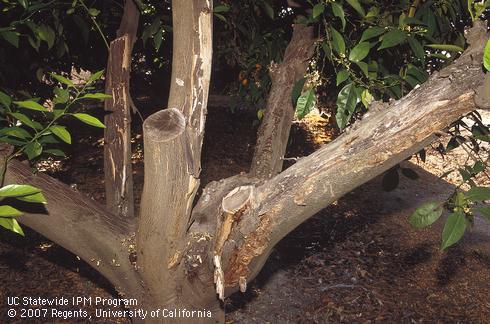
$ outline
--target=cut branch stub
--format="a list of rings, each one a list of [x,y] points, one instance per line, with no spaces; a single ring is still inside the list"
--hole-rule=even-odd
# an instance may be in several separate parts
[[[170,141],[181,135],[185,128],[185,119],[182,113],[178,109],[172,108],[162,110],[152,115],[144,121],[144,125],[145,139],[148,138],[148,140],[155,142],[165,142]]]
[[[188,171],[189,156],[187,151],[189,144],[185,135],[186,122],[183,113],[177,109],[170,108],[153,114],[143,124],[144,140],[145,174],[137,239],[138,243],[138,266],[142,275],[153,293],[161,298],[169,298],[168,293],[173,290],[168,288],[168,281],[172,279],[170,272],[161,270],[171,268],[178,264],[185,240],[187,225],[195,193],[199,183]],[[154,267],[155,263],[160,264],[162,267]]]

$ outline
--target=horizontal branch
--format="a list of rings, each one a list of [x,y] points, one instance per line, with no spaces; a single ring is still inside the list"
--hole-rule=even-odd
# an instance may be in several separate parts
[[[228,260],[223,257],[226,286],[234,286],[245,277],[249,280],[257,274],[275,244],[297,226],[340,197],[385,171],[417,152],[437,138],[435,134],[449,126],[454,121],[476,108],[474,100],[475,92],[483,83],[484,77],[481,67],[483,47],[488,37],[483,23],[477,23],[468,36],[470,47],[462,56],[451,65],[439,72],[434,73],[427,82],[400,100],[389,103],[376,105],[380,110],[373,109],[344,134],[318,151],[305,158],[270,180],[255,188],[254,200],[255,208],[241,217],[242,221],[236,225],[222,251],[231,251]]]
[[[15,160],[9,162],[4,184],[28,184],[41,188],[47,202],[44,209],[32,204],[25,205],[25,215],[18,217],[19,221],[81,258],[103,275],[122,293],[129,292],[133,293],[141,290],[139,278],[129,258],[133,248],[133,238],[134,232],[133,225],[129,220],[110,213],[102,206],[66,185],[53,178],[41,173],[33,174],[28,166]]]

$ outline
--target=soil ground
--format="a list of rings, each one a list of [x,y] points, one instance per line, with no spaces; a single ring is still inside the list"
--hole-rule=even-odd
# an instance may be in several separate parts
[[[465,240],[447,252],[440,252],[441,222],[429,230],[417,231],[410,228],[407,218],[420,203],[429,200],[444,200],[452,191],[455,186],[406,161],[404,166],[415,170],[420,178],[412,181],[402,176],[398,188],[389,192],[383,191],[379,177],[350,193],[303,224],[280,242],[259,276],[251,283],[246,293],[237,293],[226,300],[227,321],[231,323],[282,323],[287,322],[310,323],[364,323],[385,322],[408,323],[490,323],[490,227],[479,219]],[[25,322],[17,317],[13,320],[7,317],[7,297],[19,296],[48,297],[98,296],[109,297],[115,294],[110,285],[86,264],[75,256],[32,231],[26,230],[26,239],[2,230],[0,234],[0,322]],[[225,110],[217,109],[209,112],[203,156],[203,184],[244,171],[248,171],[255,141],[254,115],[245,112],[234,115]],[[79,136],[81,142],[71,148],[72,157],[61,162],[48,161],[41,165],[48,172],[99,201],[104,201],[102,174],[101,133],[93,129]],[[308,154],[332,137],[326,121],[316,114],[294,125],[287,156],[296,157]],[[137,193],[141,192],[143,171],[140,132],[136,126],[134,146],[134,180]],[[98,322],[129,322],[123,318]],[[442,169],[434,163],[432,172],[437,173]],[[90,306],[81,308],[92,311]]]

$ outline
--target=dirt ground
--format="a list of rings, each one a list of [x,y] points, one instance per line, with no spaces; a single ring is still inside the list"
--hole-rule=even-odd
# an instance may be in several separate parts
[[[412,230],[407,221],[408,216],[421,203],[428,200],[445,199],[453,189],[453,185],[409,162],[405,162],[404,166],[415,170],[420,177],[417,181],[402,177],[398,188],[389,192],[383,191],[379,177],[350,193],[303,224],[279,243],[258,278],[250,283],[247,293],[237,293],[226,300],[227,322],[232,323],[282,323],[286,322],[311,323],[372,323],[376,322],[417,323],[490,323],[490,226],[479,219],[462,243],[446,252],[440,251],[441,221],[432,229],[420,231]],[[53,297],[94,296],[108,297],[115,294],[110,285],[86,264],[75,256],[28,229],[25,238],[0,230],[0,322],[26,322],[8,319],[6,299],[13,296]],[[247,170],[250,164],[256,132],[253,114],[241,113],[237,116],[221,108],[209,112],[203,154],[203,184]],[[99,201],[104,201],[100,131],[92,130],[80,136],[81,143],[70,148],[73,157],[60,162],[48,161],[40,166],[58,178]],[[301,156],[309,153],[331,139],[331,132],[325,120],[316,114],[294,125],[287,157]],[[136,126],[133,155],[135,187],[137,192],[141,192],[143,171],[140,132]],[[437,175],[441,168],[435,161],[428,169]],[[129,322],[125,318],[105,322]]]

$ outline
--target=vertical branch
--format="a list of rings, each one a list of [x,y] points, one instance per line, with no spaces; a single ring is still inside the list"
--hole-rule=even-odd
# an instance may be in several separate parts
[[[131,120],[130,107],[133,106],[129,91],[130,82],[131,52],[135,41],[139,18],[139,12],[132,0],[126,0],[123,15],[117,37],[110,45],[107,73],[106,92],[112,95],[111,99],[106,100],[105,109],[108,113],[105,117],[106,128],[104,134],[104,160],[106,203],[109,210],[113,213],[128,217],[134,217],[134,208],[133,185],[131,158]]]
[[[172,2],[174,40],[173,45],[172,80],[168,108],[152,115],[145,121],[143,129],[144,133],[145,176],[137,238],[139,271],[157,302],[164,300],[173,305],[188,305],[200,299],[190,295],[198,293],[194,286],[184,284],[184,271],[179,267],[186,245],[188,224],[195,195],[199,186],[200,161],[211,67],[212,47],[212,0],[177,0]],[[210,300],[215,301],[214,294]]]
[[[251,168],[251,175],[260,178],[269,178],[281,172],[283,163],[283,158],[285,153],[292,121],[294,116],[294,108],[292,102],[291,95],[295,82],[304,76],[309,60],[313,53],[314,46],[313,28],[302,25],[294,25],[293,35],[285,53],[283,61],[278,66],[274,66],[271,70],[272,87],[267,102],[267,106],[264,118],[259,129],[257,142]]]

